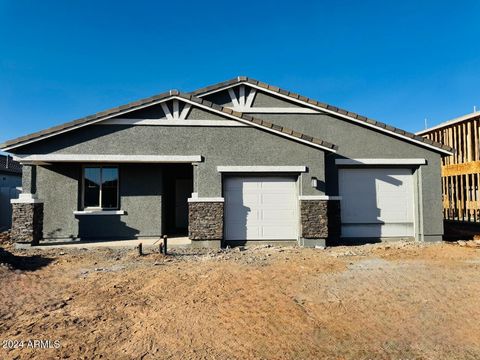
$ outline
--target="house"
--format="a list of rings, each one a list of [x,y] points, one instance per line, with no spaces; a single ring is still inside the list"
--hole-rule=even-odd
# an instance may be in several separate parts
[[[480,196],[479,192],[480,170],[480,142],[479,138],[480,132],[480,112],[474,111],[474,112],[442,123],[438,125],[419,132],[416,134],[426,138],[446,145],[454,148],[457,150],[453,155],[443,157],[441,170],[442,182],[443,208],[443,215],[446,220],[457,221],[480,222]]]
[[[9,200],[18,196],[18,190],[17,188],[21,186],[22,169],[21,164],[14,160],[9,156],[0,154],[0,232],[9,229],[11,225],[12,213],[12,207]]]
[[[405,238],[427,241],[441,240],[443,231],[441,206],[440,159],[452,154],[450,147],[359,115],[246,77],[239,77],[186,94],[173,90],[6,142],[0,148],[11,153],[24,165],[22,194],[13,202],[14,220],[12,235],[19,241],[37,241],[41,239],[112,238],[116,239],[160,236],[164,234],[188,234],[193,246],[213,246],[250,241],[297,241],[304,246],[316,246],[340,238]]]

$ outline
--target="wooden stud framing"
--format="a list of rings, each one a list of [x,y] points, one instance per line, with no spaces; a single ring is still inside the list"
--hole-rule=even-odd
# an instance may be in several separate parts
[[[450,146],[455,150],[453,155],[442,158],[442,195],[443,213],[445,219],[454,220],[476,222],[480,222],[480,115],[474,118],[448,125],[442,128],[438,128],[422,135],[432,140]]]

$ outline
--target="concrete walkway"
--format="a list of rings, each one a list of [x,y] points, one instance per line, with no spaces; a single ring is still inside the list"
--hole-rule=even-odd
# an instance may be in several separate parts
[[[144,249],[156,247],[164,240],[157,237],[158,238],[147,238],[127,240],[111,240],[107,241],[103,240],[75,240],[58,242],[50,241],[46,242],[41,240],[40,245],[34,246],[27,244],[16,243],[15,246],[18,249],[45,249],[60,248],[71,249],[88,248],[88,249],[95,248],[134,248],[141,243]],[[189,247],[191,244],[191,240],[187,237],[174,237],[168,238],[167,247],[170,248],[176,248]]]

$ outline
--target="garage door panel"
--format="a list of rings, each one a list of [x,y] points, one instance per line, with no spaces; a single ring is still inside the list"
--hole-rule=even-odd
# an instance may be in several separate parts
[[[386,224],[342,224],[342,236],[347,238],[350,237],[369,237],[373,238],[380,237],[401,237],[412,236],[409,234],[413,234],[414,228],[412,223],[390,223]]]
[[[261,195],[257,193],[250,193],[247,191],[245,191],[240,194],[239,195],[239,200],[242,201],[243,199],[243,204],[246,206],[250,205],[254,205],[260,203],[261,201]]]
[[[231,240],[245,240],[246,238],[255,239],[260,238],[260,231],[259,227],[252,227],[246,228],[244,223],[240,224],[236,223],[230,223],[228,228],[227,228],[225,233],[226,239]]]
[[[412,219],[411,211],[404,206],[401,207],[403,208],[395,209],[383,209],[380,211],[380,215],[378,219],[379,220],[386,223],[393,222],[393,223],[398,222],[413,222],[413,217]],[[400,219],[401,221],[398,220]]]
[[[286,196],[284,194],[279,194],[274,196],[266,195],[261,195],[261,197],[258,207],[262,209],[270,210],[274,211],[279,210],[293,210],[293,203],[297,200],[293,197],[289,197],[281,199]]]
[[[266,193],[271,192],[279,192],[283,193],[286,189],[291,189],[291,190],[295,189],[295,182],[291,181],[292,182],[285,182],[285,180],[281,178],[280,179],[276,179],[272,178],[273,179],[266,182],[264,182],[260,183],[260,187],[262,191],[262,192]]]
[[[287,239],[296,239],[298,226],[297,211],[298,202],[296,191],[296,182],[294,178],[278,177],[232,177],[225,179],[224,191],[225,203],[225,235],[227,240],[264,240]]]
[[[360,169],[340,169],[339,174],[339,183],[341,199],[342,237],[376,237],[413,236],[414,230],[413,181],[412,170],[403,168],[362,168]]]
[[[293,239],[296,237],[296,231],[293,230],[291,226],[287,225],[283,226],[272,226],[264,225],[262,228],[263,232],[262,233],[262,239],[274,240]]]
[[[266,223],[270,224],[273,223],[278,225],[276,226],[281,226],[278,222],[279,219],[285,219],[294,218],[296,214],[296,213],[293,209],[279,210],[278,209],[274,211],[266,210],[262,210],[261,213],[261,219]],[[288,226],[293,222],[289,221]]]

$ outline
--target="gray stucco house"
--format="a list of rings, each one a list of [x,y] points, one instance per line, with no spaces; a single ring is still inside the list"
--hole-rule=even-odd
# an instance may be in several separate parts
[[[229,242],[264,241],[296,241],[305,246],[321,245],[339,238],[408,238],[424,241],[441,240],[443,233],[440,174],[440,157],[452,154],[449,147],[367,118],[246,77],[240,77],[189,93],[174,90],[6,142],[0,146],[5,151],[9,151],[24,165],[22,194],[14,202],[12,235],[19,241],[37,241],[41,239],[116,239],[160,236],[164,234],[187,234],[194,245],[215,246]]]

